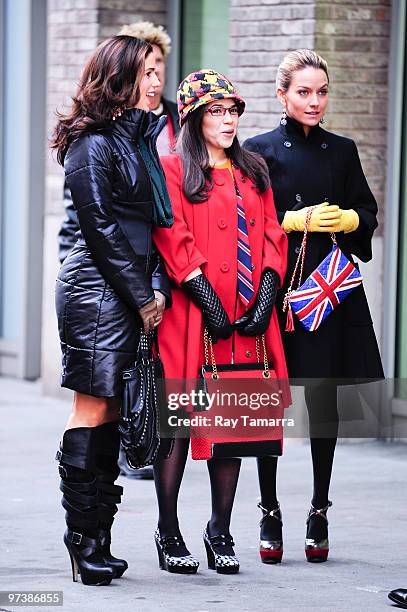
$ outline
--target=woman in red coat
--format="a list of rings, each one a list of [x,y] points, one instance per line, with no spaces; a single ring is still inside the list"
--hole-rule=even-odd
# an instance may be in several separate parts
[[[162,159],[175,220],[172,229],[156,230],[154,238],[174,285],[172,307],[167,313],[159,329],[160,351],[167,379],[196,378],[204,359],[203,335],[205,326],[215,342],[214,350],[217,363],[256,363],[256,337],[265,334],[267,353],[279,378],[288,377],[274,303],[277,291],[285,275],[287,239],[277,220],[266,166],[258,156],[241,149],[236,136],[239,119],[246,105],[226,77],[211,70],[202,70],[187,77],[180,85],[177,96],[181,130],[176,154]],[[155,480],[159,505],[159,518],[156,540],[161,566],[170,571],[195,572],[198,564],[185,546],[178,526],[177,499],[188,450],[189,439],[177,438],[171,456],[155,466]],[[204,534],[209,567],[221,573],[234,573],[240,570],[229,531],[230,519],[239,473],[241,458],[212,458],[208,462],[212,496],[212,515]]]

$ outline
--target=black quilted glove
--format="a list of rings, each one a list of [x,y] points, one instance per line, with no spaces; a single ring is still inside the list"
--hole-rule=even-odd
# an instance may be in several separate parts
[[[184,290],[194,303],[201,309],[204,322],[213,341],[216,342],[218,338],[226,339],[232,335],[233,329],[228,316],[218,296],[204,274],[202,274],[190,280],[183,283]]]
[[[255,336],[264,334],[269,326],[273,308],[275,303],[276,297],[279,287],[279,276],[273,269],[265,269],[262,274],[259,288],[254,305],[239,319],[235,321],[233,325],[237,328],[239,334],[245,336]]]

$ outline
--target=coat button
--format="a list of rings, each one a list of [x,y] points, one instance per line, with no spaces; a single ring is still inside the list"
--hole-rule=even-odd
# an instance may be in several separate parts
[[[300,252],[300,247],[297,246],[294,251],[296,252],[294,253],[298,255]]]
[[[285,147],[290,148],[292,145],[293,144],[289,141],[284,141],[284,143],[283,143]]]
[[[224,218],[219,218],[218,221],[218,227],[221,229],[225,229],[227,226],[227,224]]]
[[[230,268],[228,262],[224,261],[223,261],[220,266],[221,271],[224,272],[228,272]]]
[[[321,144],[321,148],[323,149],[327,149],[328,148],[328,144],[324,142]]]
[[[252,264],[251,268],[253,272],[256,268],[256,265],[254,264]]]
[[[255,226],[255,219],[251,218],[249,222],[251,226]]]
[[[245,352],[245,356],[248,358],[250,358],[252,355],[252,351],[250,350],[246,350]]]

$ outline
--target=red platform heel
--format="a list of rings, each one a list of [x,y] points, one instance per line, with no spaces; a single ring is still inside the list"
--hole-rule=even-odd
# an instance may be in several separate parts
[[[321,517],[326,522],[326,526],[328,526],[327,511],[332,506],[332,502],[330,500],[325,507],[320,509],[316,509],[311,505],[306,522],[307,526],[307,533],[305,541],[305,553],[307,561],[318,563],[327,561],[329,550],[329,541],[328,536],[320,540],[316,540],[312,538],[307,537],[308,535],[310,521],[312,517],[317,516]]]
[[[260,542],[259,551],[262,563],[273,564],[281,563],[283,552],[283,543],[282,536],[280,539],[268,540],[262,539],[260,536]],[[281,527],[283,526],[281,512],[279,503],[275,509],[269,510],[258,503],[257,506],[263,511],[263,516],[259,524],[261,529],[266,519],[269,517],[278,521]]]

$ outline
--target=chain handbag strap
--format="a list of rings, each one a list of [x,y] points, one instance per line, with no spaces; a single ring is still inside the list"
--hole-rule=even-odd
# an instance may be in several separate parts
[[[301,286],[307,243],[307,239],[311,217],[315,206],[309,208],[306,215],[303,238],[291,279],[290,284],[284,297],[283,304],[283,312],[285,312],[289,304],[289,300],[292,293],[299,265],[301,264],[299,276],[298,281],[297,289]]]
[[[205,365],[208,366],[209,364],[209,356],[211,359],[212,373],[211,375],[212,379],[217,380],[219,377],[218,373],[214,354],[213,345],[212,339],[206,327],[204,329],[204,341],[205,361]]]
[[[204,345],[205,365],[209,366],[209,360],[212,368],[211,379],[216,380],[220,378],[217,368],[214,352],[212,339],[206,327],[204,329]],[[256,351],[257,363],[261,363],[260,354],[260,338],[261,338],[263,353],[263,369],[262,375],[265,379],[270,377],[269,364],[264,333],[260,337],[256,336]]]
[[[269,378],[270,376],[268,357],[266,347],[265,339],[265,335],[263,333],[260,337],[256,336],[256,350],[257,362],[260,363],[260,338],[261,338],[262,347],[263,351],[263,359],[264,369],[262,374],[264,378]]]

